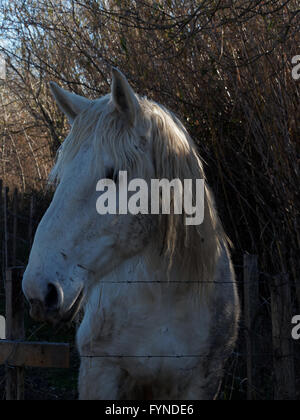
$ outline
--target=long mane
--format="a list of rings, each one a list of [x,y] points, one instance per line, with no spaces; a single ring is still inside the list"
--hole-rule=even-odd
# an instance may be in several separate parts
[[[148,111],[150,115],[152,137],[156,175],[157,179],[180,179],[183,183],[183,179],[205,179],[205,214],[203,224],[194,226],[186,226],[185,221],[186,214],[178,215],[173,214],[160,216],[160,226],[159,231],[163,233],[163,253],[169,262],[170,266],[175,265],[181,267],[186,281],[190,281],[195,289],[199,289],[207,295],[214,285],[214,276],[218,258],[224,245],[229,241],[224,231],[217,213],[212,192],[207,184],[202,162],[197,152],[195,144],[180,120],[171,112],[162,106],[149,101],[144,101],[144,106]],[[195,194],[195,187],[192,192]]]
[[[51,181],[59,181],[66,165],[79,151],[84,142],[90,137],[95,149],[95,164],[91,171],[97,174],[97,168],[103,147],[108,147],[115,162],[115,171],[127,170],[130,176],[147,177],[145,160],[153,159],[156,179],[180,179],[183,183],[184,179],[206,179],[202,162],[198,154],[194,143],[184,126],[174,114],[162,106],[145,98],[139,98],[141,109],[139,125],[139,134],[118,117],[112,106],[110,94],[100,100],[96,101],[76,118],[69,135],[63,144],[58,154],[57,161],[50,176]],[[160,252],[161,257],[165,259],[169,268],[180,267],[186,281],[190,281],[193,286],[206,294],[214,287],[214,278],[217,261],[223,247],[228,241],[217,213],[212,192],[206,183],[205,190],[205,215],[203,224],[196,226],[186,226],[185,221],[186,214],[178,215],[172,214],[159,216]],[[152,156],[146,154],[141,146],[142,140],[150,145],[152,150]]]

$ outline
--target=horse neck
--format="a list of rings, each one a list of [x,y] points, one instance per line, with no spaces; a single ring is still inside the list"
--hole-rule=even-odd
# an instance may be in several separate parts
[[[95,306],[95,303],[99,296],[104,296],[103,291],[106,296],[107,293],[115,295],[122,294],[126,290],[130,290],[130,285],[143,284],[143,289],[150,290],[155,284],[155,289],[156,291],[160,284],[163,286],[170,282],[179,280],[178,271],[179,273],[179,267],[174,266],[172,270],[169,273],[167,265],[157,252],[155,243],[148,246],[143,252],[127,260],[113,270],[113,271],[103,278],[99,279],[95,278],[92,285],[88,291],[87,296],[87,306]]]

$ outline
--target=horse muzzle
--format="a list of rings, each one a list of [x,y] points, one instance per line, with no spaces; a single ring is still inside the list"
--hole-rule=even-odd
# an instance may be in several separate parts
[[[64,293],[62,288],[59,284],[49,283],[47,292],[44,299],[29,299],[30,307],[30,315],[35,321],[40,322],[46,322],[51,324],[56,325],[60,323],[67,323],[72,321],[75,317],[80,309],[83,298],[83,291],[81,290],[68,308],[64,308]]]

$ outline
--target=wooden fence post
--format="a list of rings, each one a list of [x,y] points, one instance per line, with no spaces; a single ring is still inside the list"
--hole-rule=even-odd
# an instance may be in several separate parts
[[[4,216],[4,253],[5,271],[8,267],[9,262],[8,259],[8,243],[9,239],[8,230],[8,197],[9,189],[7,186],[4,190],[4,206],[3,210]]]
[[[1,258],[2,274],[1,272],[3,282],[3,286],[4,286],[5,272],[5,248],[3,232],[2,227],[2,223],[1,225],[0,233],[1,253]],[[3,189],[3,182],[1,178],[0,181],[0,222],[4,213],[2,208],[3,204],[3,197],[2,193]]]
[[[28,224],[28,238],[30,246],[31,248],[33,241],[33,236],[34,224],[35,206],[35,198],[32,194],[31,198],[30,203],[29,226]]]
[[[2,196],[3,182],[1,178],[0,181],[0,209],[1,211],[2,203]]]
[[[15,267],[17,266],[17,244],[18,224],[18,198],[19,198],[17,189],[15,189],[13,197],[13,227],[12,246],[12,266]]]
[[[24,300],[22,292],[22,285],[21,287],[23,270],[7,270],[6,275],[6,282],[5,286],[6,292],[6,340],[24,340],[25,336],[24,321]],[[14,367],[6,366],[6,400],[24,400],[24,367]]]
[[[244,254],[244,312],[245,332],[247,355],[247,375],[248,379],[247,388],[247,400],[253,400],[257,399],[256,393],[257,387],[257,377],[255,373],[255,362],[257,359],[257,343],[254,335],[255,327],[254,322],[259,310],[260,301],[259,298],[259,280],[258,257],[255,255]]]
[[[296,400],[295,375],[294,352],[294,345],[291,334],[292,307],[291,288],[288,275],[284,275],[274,277],[271,287],[272,324],[273,344],[273,354],[275,381],[275,400]]]

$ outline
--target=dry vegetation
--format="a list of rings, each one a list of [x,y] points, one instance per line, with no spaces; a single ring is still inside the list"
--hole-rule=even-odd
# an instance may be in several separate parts
[[[117,66],[127,75],[137,92],[144,94],[170,107],[182,118],[199,146],[200,153],[207,163],[207,172],[217,198],[219,208],[227,230],[235,246],[235,255],[238,262],[245,251],[259,255],[261,271],[271,276],[262,278],[272,282],[272,276],[288,273],[292,288],[300,306],[300,283],[299,176],[300,136],[299,123],[300,101],[300,82],[292,79],[292,58],[300,53],[300,12],[298,0],[169,0],[165,1],[119,0],[2,0],[0,12],[0,35],[3,39],[0,50],[7,60],[7,79],[0,89],[0,176],[9,186],[18,186],[25,192],[35,189],[42,190],[56,151],[68,128],[67,123],[54,104],[49,92],[48,81],[53,80],[72,91],[95,98],[109,90],[111,65]],[[263,296],[269,296],[265,287]]]

